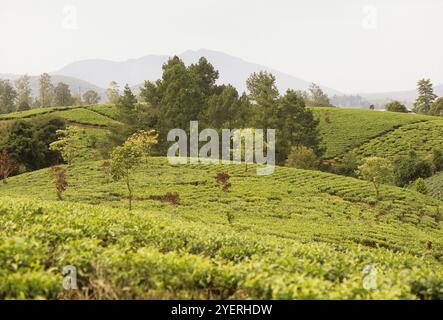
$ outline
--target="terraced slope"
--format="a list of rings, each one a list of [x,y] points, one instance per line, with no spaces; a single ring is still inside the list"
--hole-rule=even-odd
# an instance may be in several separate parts
[[[98,161],[69,167],[69,186],[64,202],[53,202],[55,195],[47,169],[11,178],[7,185],[0,186],[0,223],[1,227],[0,255],[16,260],[13,264],[4,262],[0,272],[0,297],[15,295],[27,297],[66,297],[59,284],[61,266],[73,264],[80,270],[81,291],[76,294],[88,298],[273,298],[282,299],[305,298],[443,298],[443,231],[441,221],[442,201],[410,191],[389,186],[382,187],[383,200],[375,204],[371,186],[363,181],[325,173],[278,167],[272,176],[257,176],[251,167],[246,173],[241,165],[224,166],[202,165],[170,166],[164,158],[151,158],[148,164],[142,164],[133,178],[136,199],[133,212],[126,211],[125,186],[120,182],[106,183]],[[233,187],[229,193],[221,193],[215,185],[213,176],[220,170],[230,172]],[[377,271],[377,290],[363,289],[364,267],[375,264]],[[165,192],[180,192],[181,203],[176,210],[163,200]],[[235,214],[234,223],[229,225],[226,218],[227,211]],[[10,258],[7,252],[21,252]]]
[[[94,105],[92,106],[57,107],[43,108],[37,108],[26,111],[14,113],[0,115],[0,122],[5,121],[23,119],[31,119],[43,115],[53,115],[67,120],[72,123],[101,127],[105,127],[119,123],[115,120],[116,110],[115,106],[111,105]]]
[[[433,148],[443,150],[443,120],[432,120],[430,121],[405,125],[388,133],[388,134],[373,139],[369,142],[362,145],[354,150],[359,155],[363,157],[372,156],[380,156],[392,159],[400,155],[406,155],[411,149],[416,151],[420,155],[425,156],[431,154]]]
[[[326,108],[312,107],[314,114],[320,121],[320,131],[326,151],[325,158],[333,158],[341,155],[368,142],[377,137],[381,136],[405,125],[425,121],[437,120],[438,118],[429,116],[389,112],[385,112],[357,109]],[[326,119],[326,114],[329,114],[329,123]]]

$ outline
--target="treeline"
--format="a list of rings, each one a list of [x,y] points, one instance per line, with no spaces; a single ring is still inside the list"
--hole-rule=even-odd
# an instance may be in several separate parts
[[[190,120],[197,120],[201,129],[207,128],[220,129],[226,128],[233,129],[247,128],[276,129],[276,161],[282,164],[288,157],[291,147],[302,146],[310,149],[317,156],[321,156],[324,150],[320,146],[320,140],[318,130],[318,121],[306,107],[303,93],[291,90],[282,94],[278,91],[275,78],[272,74],[265,72],[253,73],[247,80],[247,93],[240,93],[231,85],[216,85],[219,73],[203,56],[197,63],[187,66],[175,55],[163,65],[162,78],[154,82],[146,80],[139,94],[140,103],[127,84],[116,102],[119,112],[119,120],[124,124],[113,128],[106,148],[109,152],[114,147],[121,144],[133,133],[143,129],[156,129],[159,133],[159,141],[156,152],[163,155],[168,145],[166,138],[168,131],[177,127],[188,131]],[[311,86],[310,96],[329,102],[319,87]],[[113,88],[108,89],[108,96],[118,94],[115,82]]]
[[[15,112],[28,110],[32,108],[43,107],[80,105],[85,104],[97,104],[101,99],[98,93],[93,90],[88,90],[82,95],[78,93],[73,94],[67,84],[60,82],[54,85],[49,74],[45,73],[39,77],[39,90],[37,96],[33,97],[30,78],[27,74],[22,76],[12,83],[10,80],[0,80],[0,114],[10,113]]]

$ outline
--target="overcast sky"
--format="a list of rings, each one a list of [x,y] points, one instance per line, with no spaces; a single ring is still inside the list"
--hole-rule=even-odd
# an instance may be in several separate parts
[[[304,1],[286,0],[259,1],[255,0],[124,0],[0,0],[0,73],[22,73],[37,74],[47,71],[54,71],[73,61],[92,58],[102,58],[112,60],[125,60],[151,54],[175,54],[190,49],[206,48],[225,52],[251,62],[263,64],[309,81],[313,81],[348,93],[413,89],[418,78],[429,77],[435,84],[443,83],[443,0],[308,0]]]

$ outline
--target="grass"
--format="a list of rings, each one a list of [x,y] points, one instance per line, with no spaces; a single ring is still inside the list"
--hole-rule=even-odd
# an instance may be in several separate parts
[[[1,120],[12,120],[23,119],[32,117],[45,114],[52,113],[58,111],[81,108],[82,107],[76,106],[69,106],[63,107],[65,106],[61,107],[55,107],[35,108],[24,111],[5,114],[1,114],[0,117]]]
[[[17,252],[14,263],[1,266],[9,272],[0,272],[0,297],[21,297],[69,298],[59,284],[61,267],[70,264],[77,266],[82,290],[76,293],[79,298],[246,298],[269,299],[332,298],[443,299],[443,228],[435,214],[443,206],[439,200],[408,190],[382,185],[383,200],[375,204],[373,190],[367,182],[320,172],[278,167],[272,176],[257,176],[253,167],[246,172],[243,166],[188,165],[170,166],[165,158],[152,158],[140,165],[133,177],[135,194],[134,211],[128,213],[124,182],[107,182],[101,170],[101,162],[88,162],[67,167],[69,187],[62,202],[55,202],[55,192],[47,169],[10,178],[7,185],[0,185],[0,222],[4,236],[0,242],[0,254],[10,259],[8,252]],[[363,267],[368,264],[376,264],[378,272],[377,290],[362,289]],[[229,193],[220,193],[213,179],[218,171],[230,172],[233,187]],[[163,199],[166,192],[180,192],[181,203],[175,212]],[[227,212],[234,213],[233,225],[227,224]]]
[[[312,109],[314,114],[320,121],[320,131],[323,141],[323,145],[326,149],[325,158],[332,158],[337,157],[372,140],[373,139],[388,133],[395,129],[408,124],[438,119],[439,118],[429,116],[400,113],[374,111],[370,110],[314,107]],[[329,113],[330,123],[326,121],[325,113]]]

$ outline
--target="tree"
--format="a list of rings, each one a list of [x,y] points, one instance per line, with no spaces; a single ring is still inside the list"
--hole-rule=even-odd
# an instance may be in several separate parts
[[[31,94],[32,92],[30,82],[30,77],[26,74],[25,74],[15,81],[15,85],[17,92],[17,111],[24,111],[30,109],[31,101]]]
[[[275,75],[262,71],[258,73],[254,73],[247,79],[246,84],[249,93],[249,97],[252,101],[253,109],[254,127],[263,129],[274,128],[277,115],[277,101],[279,97],[279,92],[276,85],[276,80]]]
[[[407,113],[408,111],[408,110],[404,104],[403,104],[398,101],[392,101],[387,104],[386,103],[385,109],[386,111],[393,112]]]
[[[0,80],[0,113],[10,113],[16,111],[15,102],[17,95],[16,91],[15,90],[8,80]]]
[[[216,183],[220,189],[223,193],[227,193],[232,186],[232,185],[229,180],[230,180],[230,176],[228,173],[224,172],[218,172],[215,177]],[[225,211],[226,216],[229,224],[231,225],[233,223],[234,219],[234,215],[231,211],[227,210],[229,211]],[[220,202],[221,200],[221,195],[220,193],[219,200]]]
[[[359,159],[354,151],[353,151],[346,153],[341,160],[333,166],[333,172],[337,174],[342,175],[354,177],[356,176],[356,172],[358,168],[359,163]]]
[[[139,148],[136,148],[129,144],[126,143],[121,146],[115,148],[111,155],[111,174],[115,180],[120,180],[124,178],[128,192],[129,210],[132,210],[133,188],[131,182],[131,176],[134,169],[140,161],[142,156],[142,153]]]
[[[426,159],[422,159],[418,157],[415,151],[411,150],[407,156],[397,157],[394,162],[394,183],[398,186],[402,187],[407,185],[411,182],[419,178],[426,178],[432,175],[432,164]]]
[[[415,182],[415,186],[414,186],[416,191],[423,194],[428,194],[429,190],[426,184],[424,179],[422,178],[418,178]]]
[[[313,150],[308,148],[304,146],[297,147],[292,147],[291,151],[286,162],[286,166],[300,169],[315,170],[319,168],[321,162]]]
[[[0,154],[0,179],[4,181],[3,182],[5,185],[7,183],[7,179],[17,168],[17,164],[14,160],[10,159],[8,151],[5,147]]]
[[[35,119],[31,122],[22,120],[12,122],[7,128],[3,144],[8,150],[12,159],[24,166],[28,170],[34,170],[46,167],[60,163],[62,160],[60,153],[49,149],[49,145],[53,142],[57,140],[56,131],[65,128],[65,122],[61,119],[49,116],[43,116]]]
[[[331,104],[328,95],[324,93],[320,86],[319,86],[314,83],[313,82],[309,88],[309,98],[307,102],[307,105],[311,106],[324,107],[331,106]]]
[[[377,157],[371,157],[364,159],[363,164],[358,167],[358,173],[360,177],[372,183],[376,194],[376,201],[380,200],[380,195],[379,188],[381,183],[388,182],[390,181],[392,174],[392,166],[389,160],[383,158]]]
[[[118,82],[112,81],[111,82],[108,89],[107,88],[106,93],[108,100],[108,102],[112,104],[116,104],[118,101],[120,96],[119,91],[119,87],[117,83]]]
[[[435,147],[432,151],[431,158],[430,158],[432,165],[432,172],[435,173],[439,171],[443,170],[443,152],[439,149],[435,149]]]
[[[278,107],[274,123],[274,128],[278,128],[276,139],[276,159],[278,163],[283,163],[287,158],[292,147],[297,147],[304,146],[313,150],[317,156],[321,156],[324,150],[320,145],[320,136],[318,126],[320,121],[315,118],[311,110],[306,109],[303,98],[296,92],[292,90],[288,90],[284,96],[278,102]]]
[[[93,90],[87,90],[83,95],[83,99],[85,103],[90,105],[93,104],[97,104],[101,99],[101,98],[97,92]]]
[[[54,95],[54,87],[52,84],[50,75],[46,73],[44,73],[40,76],[39,83],[39,102],[41,107],[47,107],[51,106],[53,101]]]
[[[116,104],[118,111],[119,119],[126,124],[134,125],[136,118],[136,108],[137,98],[132,92],[128,84],[126,84],[124,90],[123,95],[119,97],[118,101]]]
[[[54,101],[55,105],[60,106],[69,106],[73,104],[74,102],[69,86],[65,83],[59,82],[55,88],[54,91]]]
[[[140,130],[133,134],[128,138],[126,143],[134,148],[138,148],[144,157],[146,162],[147,162],[148,157],[151,153],[152,147],[158,143],[158,133],[154,130],[145,131],[147,130]]]
[[[220,129],[225,127],[229,128],[233,128],[236,124],[240,124],[238,120],[241,110],[238,92],[232,85],[224,85],[220,94],[215,94],[211,96],[208,100],[208,105],[205,117],[205,122],[208,127]]]
[[[65,129],[57,130],[57,135],[58,139],[50,144],[49,148],[51,150],[60,152],[63,158],[69,165],[73,163],[76,158],[79,158],[82,152],[81,135],[81,129],[77,127],[73,126],[69,126]]]
[[[414,105],[414,111],[417,113],[428,114],[430,111],[431,106],[433,102],[437,97],[434,93],[433,86],[430,80],[431,79],[422,79],[417,82],[418,89],[418,94],[419,94]]]
[[[57,166],[53,166],[51,169],[51,173],[54,185],[55,185],[57,197],[58,200],[63,200],[62,194],[67,190],[68,184],[66,177],[66,171],[64,168]]]
[[[439,116],[443,116],[443,97],[439,97],[433,102],[431,106],[430,113],[432,115]]]

